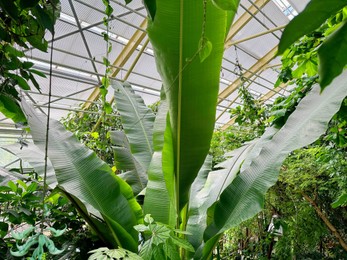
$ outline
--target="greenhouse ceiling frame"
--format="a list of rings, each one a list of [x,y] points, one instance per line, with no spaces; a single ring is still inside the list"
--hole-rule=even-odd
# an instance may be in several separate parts
[[[282,85],[275,89],[273,87],[277,73],[274,69],[280,63],[276,56],[277,44],[271,43],[278,40],[285,25],[289,20],[282,18],[279,8],[275,17],[280,17],[280,21],[274,21],[269,12],[275,10],[274,1],[287,1],[285,0],[242,0],[238,14],[227,36],[225,44],[226,55],[223,60],[223,70],[228,76],[221,75],[221,86],[219,94],[216,121],[216,126],[224,128],[234,123],[233,117],[230,119],[227,112],[231,108],[242,103],[236,91],[242,82],[239,74],[235,70],[236,65],[235,58],[231,47],[235,48],[242,57],[241,63],[243,71],[242,75],[252,93],[263,102],[272,102],[275,97],[289,94],[287,85]],[[103,23],[102,19],[97,19],[91,22],[80,18],[80,9],[90,9],[91,16],[104,16],[102,5],[97,5],[95,0],[82,1],[78,0],[62,0],[64,7],[70,6],[70,13],[63,9],[63,14],[59,21],[62,31],[66,26],[68,30],[56,36],[55,41],[62,41],[76,39],[78,34],[82,40],[86,55],[72,50],[63,45],[54,45],[54,52],[62,58],[61,62],[57,59],[52,62],[54,67],[53,75],[57,81],[70,82],[79,86],[75,91],[53,93],[51,102],[53,110],[82,112],[92,104],[98,104],[99,88],[104,73],[102,69],[103,62],[95,56],[95,50],[92,42],[89,42],[91,38],[102,38],[101,34]],[[161,81],[157,73],[149,72],[139,69],[146,62],[154,62],[153,52],[146,36],[146,16],[145,11],[139,0],[134,4],[126,5],[118,1],[110,0],[114,6],[123,10],[108,20],[118,24],[124,32],[111,39],[113,44],[120,50],[112,60],[112,79],[122,80],[126,79],[135,86],[135,90],[149,99],[159,98]],[[25,93],[26,97],[30,99],[36,106],[44,112],[48,105],[46,92],[38,93],[34,89]],[[35,62],[35,68],[40,70],[47,75],[49,74],[48,64],[49,60],[40,54],[32,55],[33,50],[28,50],[27,55],[29,60]],[[255,40],[270,39],[271,34],[271,40],[265,44],[268,49],[265,53],[258,53],[248,47]],[[64,62],[64,56],[68,60],[83,60],[91,65],[88,69]],[[245,36],[246,27],[262,27],[261,32],[254,32]],[[7,126],[14,126],[3,117],[0,121],[6,122]],[[81,107],[77,107],[76,102],[85,104]],[[121,74],[126,72],[126,78]],[[142,82],[152,82],[150,85]],[[249,64],[243,66],[244,61]],[[293,0],[289,2],[295,2],[300,0]],[[111,95],[107,99],[112,100]],[[64,105],[63,101],[70,105]],[[271,73],[271,77],[266,76]],[[142,78],[138,82],[137,78]]]

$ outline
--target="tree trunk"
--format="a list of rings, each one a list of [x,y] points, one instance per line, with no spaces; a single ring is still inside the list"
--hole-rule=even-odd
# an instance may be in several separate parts
[[[334,226],[329,220],[325,214],[323,213],[314,200],[312,200],[309,196],[304,193],[302,193],[302,194],[306,201],[307,201],[313,206],[315,210],[318,215],[322,220],[328,228],[333,234],[337,239],[344,250],[347,251],[347,244],[344,240],[343,238],[338,231]]]

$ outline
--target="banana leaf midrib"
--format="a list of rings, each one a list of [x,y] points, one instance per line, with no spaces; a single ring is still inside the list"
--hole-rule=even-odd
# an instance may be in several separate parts
[[[144,126],[142,122],[142,118],[138,113],[137,109],[135,109],[136,107],[132,100],[132,99],[127,92],[128,91],[124,91],[124,92],[128,99],[134,109],[134,111],[136,115],[138,120],[137,122],[140,124],[142,131],[144,134],[148,148],[151,154],[153,154],[153,150],[151,144],[147,135],[147,133]]]

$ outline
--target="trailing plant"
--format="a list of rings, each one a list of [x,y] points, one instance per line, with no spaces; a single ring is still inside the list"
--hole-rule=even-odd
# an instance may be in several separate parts
[[[29,81],[40,91],[39,85],[35,79],[35,75],[46,77],[43,73],[32,68],[34,63],[25,60],[25,51],[32,47],[42,51],[46,52],[49,44],[45,38],[46,29],[53,33],[55,20],[59,17],[60,9],[60,0],[33,0],[25,1],[19,0],[11,1],[1,0],[0,3],[1,10],[0,15],[0,39],[1,43],[0,48],[0,112],[15,122],[25,123],[26,119],[18,103],[20,99],[19,94],[15,87],[18,86],[25,91],[30,89]]]
[[[268,117],[267,112],[267,106],[263,104],[259,100],[255,99],[244,85],[241,85],[238,90],[240,97],[242,101],[242,105],[235,107],[237,108],[230,109],[230,117],[236,117],[235,122],[241,125],[250,127],[254,127],[257,133],[257,136],[261,136],[264,132],[267,125],[268,125],[267,120]]]
[[[103,38],[106,43],[106,56],[103,57],[103,63],[105,66],[105,73],[103,78],[102,79],[102,84],[99,88],[101,96],[100,97],[103,104],[103,110],[105,114],[109,114],[112,112],[112,108],[110,103],[106,101],[106,97],[110,83],[110,78],[112,70],[110,65],[111,65],[110,61],[109,60],[109,54],[112,50],[112,44],[110,40],[109,39],[109,19],[111,18],[113,11],[113,9],[111,5],[109,0],[104,0],[102,1],[105,7],[105,15],[106,15],[103,19],[103,24],[104,24],[106,28],[106,32],[102,33]],[[105,120],[105,116],[104,115],[101,119]]]

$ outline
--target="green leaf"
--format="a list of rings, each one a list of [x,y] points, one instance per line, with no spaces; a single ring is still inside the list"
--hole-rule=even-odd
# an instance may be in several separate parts
[[[46,78],[46,75],[40,71],[33,69],[29,69],[30,72],[35,74],[41,77]]]
[[[140,225],[135,225],[134,228],[139,232],[144,232],[149,230],[148,226],[147,226],[143,224],[138,224]]]
[[[12,191],[16,193],[18,188],[16,184],[11,180],[10,180],[7,185],[11,188]]]
[[[326,131],[328,123],[333,115],[340,109],[341,104],[347,93],[347,71],[334,80],[327,91],[319,95],[319,86],[316,85],[302,100],[281,129],[269,128],[257,142],[252,150],[243,163],[240,173],[228,187],[223,192],[220,197],[220,200],[210,207],[209,214],[212,222],[207,228],[204,234],[204,239],[206,243],[212,241],[226,230],[235,226],[259,212],[263,207],[264,194],[277,180],[280,167],[283,161],[290,152],[314,142],[321,135]]]
[[[135,195],[139,194],[146,186],[147,182],[147,171],[153,152],[152,132],[153,130],[154,114],[144,103],[143,99],[139,95],[135,94],[129,83],[112,82],[112,86],[115,90],[115,97],[117,110],[120,114],[126,136],[120,132],[111,133],[111,139],[116,146],[117,147],[113,147],[115,158],[116,167],[125,172],[120,175],[133,189]]]
[[[150,214],[146,214],[144,218],[144,221],[149,224],[151,224],[155,221],[154,220],[151,216]]]
[[[322,92],[332,81],[332,80],[342,72],[347,63],[347,23],[345,22],[340,28],[328,37],[318,49],[318,55],[320,62],[319,71],[320,79],[319,79]]]
[[[0,96],[0,112],[6,116],[6,117],[11,119],[15,122],[26,122],[26,119],[24,114],[22,110],[16,100],[12,97],[7,96],[3,94],[1,95]]]
[[[21,180],[17,180],[15,181],[25,189],[23,190],[27,190],[28,186],[27,187],[26,183]]]
[[[42,35],[35,35],[27,37],[26,38],[27,40],[33,47],[38,49],[44,52],[47,52],[48,44],[48,43],[45,39],[40,36]]]
[[[113,9],[111,6],[112,5],[107,5],[106,10],[105,8],[105,13],[109,18],[111,16],[114,10]]]
[[[151,109],[146,106],[142,98],[134,92],[129,83],[126,82],[122,83],[113,80],[112,85],[115,91],[115,98],[117,109],[120,114],[125,132],[130,144],[130,148],[132,153],[135,158],[144,169],[147,170],[153,154],[153,144],[152,137],[153,125],[155,117]]]
[[[240,0],[212,0],[212,2],[214,5],[222,10],[232,11],[236,13],[239,3]]]
[[[27,177],[21,174],[19,174],[15,172],[9,171],[5,169],[0,167],[0,192],[7,192],[11,191],[11,188],[4,185],[7,185],[10,180],[19,180],[17,179],[23,180],[27,180]]]
[[[103,107],[105,111],[106,114],[111,114],[113,111],[111,104],[107,102],[105,102]]]
[[[7,235],[9,226],[8,223],[2,222],[0,222],[0,238],[3,238]]]
[[[19,50],[8,44],[7,43],[4,47],[5,52],[7,52],[15,57],[23,57],[25,56],[24,52]]]
[[[332,208],[335,208],[346,205],[347,203],[347,193],[344,193],[340,195],[338,199],[331,204]]]
[[[347,5],[345,0],[311,0],[307,5],[303,11],[291,20],[284,30],[282,34],[280,42],[278,48],[278,55],[282,54],[287,48],[300,38],[305,35],[310,33],[316,29],[324,23],[328,18]]]
[[[15,3],[14,1],[2,0],[0,0],[0,6],[2,10],[3,10],[5,14],[9,15],[12,19],[17,20],[19,14],[18,9],[14,3]]]
[[[198,54],[203,21],[204,5],[203,1],[187,0],[176,1],[156,0],[156,12],[154,21],[149,21],[147,31],[156,56],[156,64],[162,79],[165,93],[168,99],[170,124],[172,136],[173,151],[171,159],[163,156],[163,160],[174,162],[176,193],[177,204],[181,210],[188,201],[190,187],[203,163],[208,152],[215,121],[215,108],[219,87],[219,79],[226,32],[231,17],[228,12],[215,7],[211,2],[207,0],[206,13],[207,20],[205,28],[205,37],[209,39],[213,46],[208,62],[201,63]]]
[[[149,18],[153,21],[154,21],[156,12],[156,0],[144,0],[144,4],[148,14]]]
[[[171,236],[171,240],[173,241],[173,245],[174,244],[181,248],[185,249],[190,252],[194,252],[194,249],[192,245],[186,240],[175,236]]]
[[[131,186],[133,191],[135,195],[137,195],[146,188],[147,180],[146,170],[142,168],[142,167],[137,161],[131,153],[130,149],[130,145],[123,131],[111,131],[110,134],[112,144],[114,144],[113,149],[115,157],[115,164],[117,169],[122,171],[123,173],[119,174],[118,176],[127,182]]]
[[[7,76],[15,80],[20,87],[25,90],[30,90],[30,87],[25,79],[20,76],[10,73],[7,73]]]
[[[31,68],[34,64],[35,63],[29,62],[23,62],[22,64],[22,68],[27,70]]]
[[[44,158],[44,154],[37,146],[31,143],[26,146],[21,147],[20,145],[16,144],[12,144],[1,147],[3,149],[12,154],[13,154],[24,161],[29,163],[35,170],[38,175],[43,178],[44,174],[45,164]],[[53,167],[49,159],[48,159],[47,163],[46,182],[48,186],[53,189],[57,186],[57,181]]]
[[[199,54],[200,62],[204,62],[205,59],[209,57],[212,51],[212,43],[206,38],[202,38],[199,43],[199,50],[200,48]]]
[[[168,110],[168,105],[164,93],[162,93],[162,97],[154,125],[153,136],[153,142],[154,152],[151,163],[148,170],[148,181],[144,203],[144,210],[145,214],[149,213],[159,222],[173,226],[176,224],[176,212],[174,190],[173,162],[162,162],[163,154],[172,154],[166,157],[171,158],[173,151],[172,145],[167,141],[164,148],[164,133],[166,133],[166,139],[172,140],[170,133],[170,127],[166,127],[167,120]]]
[[[58,121],[51,119],[50,123],[48,156],[50,159],[55,171],[59,187],[77,198],[86,205],[87,209],[93,208],[99,211],[114,236],[114,245],[118,245],[133,251],[137,250],[138,233],[132,227],[142,221],[142,215],[141,208],[134,197],[130,186],[114,174],[109,166],[98,158],[95,153],[86,148],[77,140],[73,134],[65,130],[63,126]],[[45,150],[45,136],[46,131],[44,127],[46,120],[46,116],[35,112],[33,108],[23,101],[22,105],[26,112],[34,142],[41,150]]]
[[[218,170],[210,172],[212,165],[212,158],[207,157],[205,162],[192,186],[189,209],[187,227],[187,231],[194,235],[188,237],[188,241],[193,245],[196,250],[196,254],[193,258],[197,259],[201,258],[202,248],[207,252],[207,251],[211,252],[213,248],[208,248],[203,242],[203,234],[208,224],[207,213],[207,209],[218,200],[220,195],[225,189],[234,179],[239,171],[241,164],[253,146],[253,142],[246,145],[227,154],[230,158],[223,162],[215,166]]]
[[[37,18],[38,22],[45,28],[49,30],[51,32],[53,32],[54,28],[54,21],[48,12],[49,12],[49,9],[45,9],[40,6],[41,5],[36,5],[34,9],[33,8],[33,12]]]
[[[39,2],[39,0],[20,0],[19,2],[19,6],[23,9],[35,7]]]

